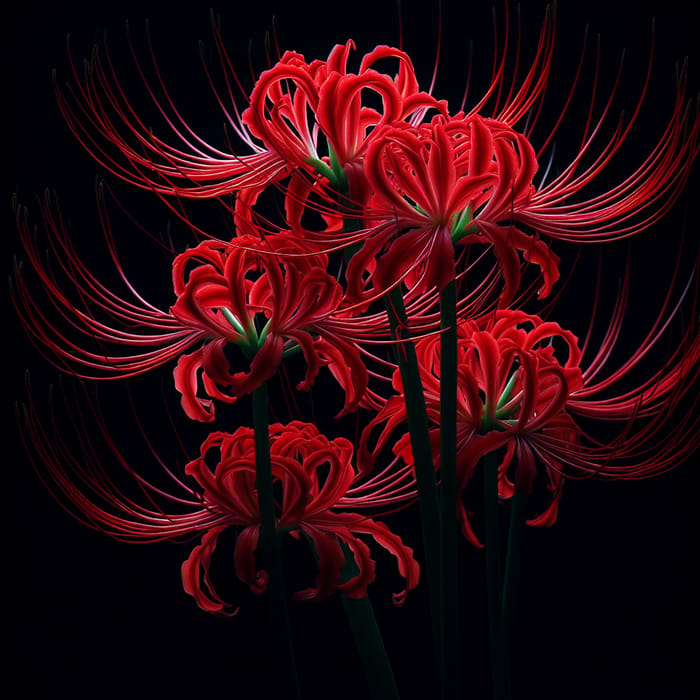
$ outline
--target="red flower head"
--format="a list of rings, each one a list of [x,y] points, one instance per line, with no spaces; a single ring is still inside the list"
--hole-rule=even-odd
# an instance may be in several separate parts
[[[462,106],[454,117],[448,118],[446,104],[419,90],[411,60],[403,51],[381,45],[362,57],[357,73],[347,72],[352,40],[334,47],[326,60],[307,61],[300,53],[286,52],[274,66],[260,75],[240,116],[229,94],[215,94],[227,120],[244,145],[246,153],[224,152],[199,137],[176,110],[155,66],[162,97],[146,81],[146,88],[175,138],[172,144],[149,132],[130,103],[108,60],[104,66],[97,51],[85,80],[78,79],[75,103],[59,92],[59,104],[70,126],[90,152],[111,171],[136,185],[161,193],[203,198],[237,192],[239,210],[252,207],[263,188],[290,175],[287,207],[295,221],[306,206],[312,190],[323,199],[322,210],[337,209],[337,192],[348,196],[344,216],[367,223],[369,230],[329,234],[323,247],[352,246],[368,237],[363,254],[355,261],[350,282],[354,295],[368,295],[366,274],[380,290],[410,270],[424,275],[423,284],[442,287],[451,274],[450,242],[488,242],[493,246],[504,276],[503,304],[513,297],[519,280],[519,255],[536,263],[544,273],[541,294],[545,295],[557,277],[557,257],[539,240],[540,236],[579,242],[604,241],[632,235],[648,227],[667,211],[682,190],[700,146],[700,119],[686,99],[686,71],[680,73],[675,100],[665,131],[638,168],[614,186],[593,194],[593,188],[625,141],[641,109],[650,75],[629,121],[620,123],[607,142],[601,142],[620,76],[596,121],[593,114],[597,98],[594,90],[576,154],[569,163],[553,163],[560,173],[547,182],[547,173],[534,180],[537,162],[564,122],[577,85],[578,70],[559,117],[537,145],[532,136],[539,122],[553,58],[555,13],[547,13],[534,58],[521,81],[506,81],[506,50],[494,60],[491,84],[470,109]],[[215,39],[229,84],[237,83],[219,33],[215,28]],[[373,188],[381,221],[366,220],[365,204]],[[393,77],[376,69],[378,60],[397,59],[399,69]],[[432,125],[420,127],[431,109],[440,113]]]
[[[335,170],[331,176],[334,181],[340,174],[339,168],[349,168],[363,157],[367,144],[375,139],[377,127],[397,121],[419,119],[430,108],[445,108],[426,93],[420,92],[410,58],[401,50],[382,45],[363,57],[357,74],[347,73],[347,63],[353,41],[334,47],[326,61],[314,61],[308,65],[300,54],[287,51],[273,68],[262,73],[250,95],[250,107],[243,112],[242,119],[254,136],[262,141],[269,150],[279,152],[287,162],[298,167],[307,164],[318,165],[322,172],[327,172],[330,164]],[[395,57],[399,62],[399,73],[392,78],[371,68],[377,60]],[[375,93],[383,106],[379,110],[362,105],[363,90]],[[330,160],[318,153],[318,134],[325,135]],[[309,112],[314,121],[309,123]]]
[[[115,174],[135,185],[161,193],[200,198],[214,197],[233,192],[252,190],[254,199],[265,186],[300,170],[308,175],[319,172],[337,185],[341,179],[353,194],[365,188],[355,169],[376,127],[397,120],[419,120],[430,107],[445,112],[445,105],[419,90],[412,63],[402,50],[380,45],[362,58],[358,74],[348,73],[347,64],[353,41],[333,47],[327,60],[306,61],[303,55],[288,50],[273,67],[261,74],[247,100],[249,105],[240,116],[235,105],[225,106],[232,96],[215,94],[229,124],[252,154],[225,153],[198,137],[176,109],[161,80],[158,87],[165,93],[161,102],[154,88],[145,82],[146,89],[177,140],[174,146],[151,134],[130,105],[107,56],[107,69],[95,51],[90,71],[84,81],[73,71],[78,88],[75,105],[61,91],[57,91],[59,106],[71,130],[96,159]],[[391,57],[399,61],[398,73],[392,77],[374,69],[375,62]],[[213,28],[224,71],[231,72],[230,63],[217,28]],[[383,107],[376,109],[363,105],[363,92],[377,95]],[[240,85],[236,74],[229,79]],[[98,142],[96,133],[107,143]],[[141,78],[146,75],[139,65]]]
[[[339,330],[341,324],[326,323],[339,309],[344,296],[341,286],[327,273],[325,256],[308,256],[289,238],[286,253],[296,253],[296,257],[285,257],[280,245],[273,254],[258,238],[239,237],[229,244],[209,240],[177,257],[173,266],[173,283],[178,299],[170,312],[185,325],[202,329],[206,343],[193,353],[181,357],[175,369],[175,385],[183,395],[182,404],[188,416],[198,420],[211,421],[215,417],[211,398],[232,402],[241,394],[251,392],[275,373],[285,354],[300,348],[308,364],[306,376],[297,388],[309,390],[321,365],[328,365],[346,393],[344,412],[357,408],[367,388],[368,376],[357,346],[351,338],[342,336]],[[250,370],[231,374],[225,348],[230,343],[237,344],[250,359]],[[198,373],[201,369],[207,400],[197,397]],[[198,265],[188,272],[187,267],[192,260]],[[219,386],[228,387],[230,392],[220,391]]]
[[[139,374],[176,359],[175,383],[182,396],[183,408],[190,417],[206,421],[214,420],[213,398],[228,402],[252,391],[276,372],[285,354],[301,351],[309,367],[299,389],[310,389],[321,366],[328,366],[345,392],[344,412],[354,410],[364,398],[369,378],[357,343],[388,330],[382,317],[360,318],[344,307],[344,292],[336,280],[326,272],[327,258],[322,254],[311,255],[289,236],[277,235],[274,253],[260,238],[247,234],[230,243],[208,240],[174,258],[172,277],[177,300],[168,312],[153,307],[136,292],[121,268],[106,213],[102,211],[104,232],[113,262],[129,294],[123,298],[104,285],[82,262],[59,215],[55,216],[47,199],[41,211],[59,265],[49,266],[41,256],[24,210],[17,209],[18,226],[29,258],[56,313],[46,314],[26,284],[20,268],[16,271],[14,300],[26,329],[41,351],[49,349],[49,359],[57,366],[86,379],[121,378]],[[225,351],[235,345],[241,348],[250,369],[232,373]],[[207,398],[197,396],[199,371]]]
[[[86,432],[84,418],[80,416],[80,430],[74,431],[82,444],[78,458],[60,434],[48,436],[30,399],[26,412],[26,445],[39,470],[47,470],[54,484],[71,505],[76,516],[90,526],[126,542],[152,542],[201,535],[201,541],[182,565],[183,587],[203,610],[227,615],[225,602],[219,597],[210,576],[210,565],[220,534],[233,527],[237,531],[233,560],[237,577],[258,594],[267,589],[268,573],[257,568],[255,558],[261,526],[255,483],[256,472],[253,430],[242,426],[232,434],[214,431],[201,446],[200,456],[184,467],[192,485],[162,464],[170,481],[166,489],[132,470],[112,440],[96,407],[90,413],[117,463],[137,480],[145,505],[128,495],[111,479]],[[297,592],[295,599],[321,599],[338,590],[350,597],[363,597],[375,576],[375,563],[362,536],[367,536],[396,558],[400,575],[405,579],[405,589],[393,596],[396,605],[402,604],[408,591],[418,585],[419,567],[411,549],[383,523],[354,511],[370,508],[376,511],[415,495],[398,481],[391,488],[360,482],[352,463],[353,447],[344,437],[328,441],[312,424],[295,422],[270,426],[272,474],[280,492],[276,517],[278,535],[288,534],[299,540],[303,534],[316,554],[318,569],[314,586]],[[357,573],[341,583],[341,567],[349,554],[353,557]]]
[[[658,339],[661,320],[629,360],[603,380],[593,381],[619,336],[620,307],[600,349],[586,370],[581,368],[581,354],[576,337],[558,325],[520,311],[502,310],[483,322],[461,321],[458,327],[458,488],[464,492],[481,457],[492,453],[499,456],[499,496],[509,499],[515,488],[530,493],[538,480],[538,466],[542,464],[551,496],[550,504],[528,523],[532,525],[550,525],[555,521],[563,476],[595,476],[613,478],[635,478],[661,471],[692,451],[700,440],[692,414],[669,428],[667,421],[682,397],[688,393],[700,372],[700,342],[689,329],[681,346],[660,371],[633,390],[599,399],[598,395],[626,376]],[[437,469],[439,462],[440,347],[438,338],[428,337],[416,343]],[[405,403],[402,394],[391,397],[363,432],[361,450],[370,464],[390,441],[405,419]],[[591,437],[579,418],[622,421],[625,425],[619,437],[605,445]],[[408,434],[395,441],[393,451],[409,464],[414,463]],[[480,543],[472,528],[463,500],[458,507],[466,538],[480,547]],[[373,429],[384,424],[373,448],[368,447]],[[400,373],[394,373],[393,386],[402,393]]]
[[[380,292],[397,283],[409,272],[412,278],[419,278],[421,287],[442,289],[455,275],[455,244],[477,242],[492,244],[505,278],[503,301],[510,301],[517,291],[520,275],[519,251],[542,269],[544,280],[540,295],[548,294],[558,275],[558,259],[543,242],[515,227],[512,222],[512,211],[527,205],[535,190],[533,179],[538,167],[534,151],[526,138],[502,122],[477,116],[446,119],[438,115],[430,123],[413,127],[402,124],[385,127],[368,148],[364,168],[373,193],[369,208],[370,216],[380,221],[368,234],[368,240],[351,262],[348,272],[350,288],[358,296]],[[363,294],[362,287],[368,283],[363,273],[380,252],[374,273],[372,291]]]
[[[352,487],[358,476],[351,464],[352,444],[341,437],[329,442],[313,425],[294,422],[286,426],[274,425],[270,429],[273,479],[281,484],[282,496],[279,504],[278,531],[287,532],[298,538],[303,534],[308,537],[318,558],[319,571],[315,587],[297,592],[296,598],[309,599],[325,597],[337,588],[350,597],[364,597],[368,585],[374,578],[374,564],[367,546],[356,535],[369,535],[397,558],[400,573],[406,580],[406,590],[395,596],[396,604],[402,603],[408,590],[417,585],[419,569],[410,549],[382,523],[346,510],[352,498]],[[255,477],[254,442],[252,429],[240,428],[234,434],[214,433],[202,444],[201,457],[187,465],[186,469],[204,489],[203,500],[216,509],[229,512],[233,524],[244,526],[237,539],[234,559],[238,576],[256,592],[262,592],[266,585],[266,574],[255,569],[254,554],[260,531],[260,519],[254,487]],[[194,595],[201,608],[213,604],[219,610],[218,597],[209,582],[209,566],[217,535],[225,529],[226,525],[208,531],[182,567],[185,590]],[[353,554],[359,573],[345,583],[340,583],[340,570],[345,558],[340,543],[345,544]],[[213,473],[204,461],[209,450],[219,450],[220,459]],[[200,568],[212,598],[203,593],[200,587]]]

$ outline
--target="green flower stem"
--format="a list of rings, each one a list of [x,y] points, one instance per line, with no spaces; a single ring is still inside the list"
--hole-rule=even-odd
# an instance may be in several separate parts
[[[517,604],[519,577],[522,565],[524,535],[526,528],[526,512],[528,496],[526,492],[516,489],[511,500],[511,510],[504,580],[501,605],[501,619],[504,643],[504,651],[508,677],[512,679],[512,653],[514,633],[517,622]]]
[[[440,437],[441,441],[440,476],[440,550],[441,572],[440,586],[441,622],[441,671],[443,700],[456,700],[459,696],[459,676],[461,657],[459,650],[458,584],[458,526],[456,514],[457,488],[456,462],[457,422],[457,346],[456,283],[452,280],[442,292],[440,299],[441,328],[440,345]]]
[[[482,461],[484,481],[484,508],[487,588],[493,691],[494,700],[510,700],[510,681],[507,667],[501,619],[502,584],[499,530],[498,477],[498,455],[492,452],[486,455]]]
[[[256,485],[258,501],[261,517],[261,528],[258,548],[263,566],[269,574],[268,587],[266,592],[271,640],[271,645],[277,666],[280,697],[301,699],[297,676],[293,642],[287,608],[286,596],[281,555],[281,542],[277,533],[269,434],[269,415],[267,387],[264,383],[253,392],[253,418],[256,465]]]
[[[352,598],[342,595],[342,601],[346,616],[354,637],[369,688],[370,696],[376,700],[399,700],[399,693],[391,666],[370,600],[366,595],[361,598]],[[351,551],[346,545],[342,545],[345,556],[345,563],[341,571],[341,580],[345,582],[357,574],[358,570]]]
[[[386,651],[381,633],[378,626],[371,603],[368,597],[358,598],[349,598],[343,595],[342,601],[346,616],[353,634],[368,684],[370,696],[376,700],[399,700],[400,696]]]
[[[440,518],[437,488],[424,394],[419,372],[415,347],[408,337],[407,317],[400,284],[384,297],[393,339],[404,341],[396,344],[395,353],[403,382],[409,432],[414,459],[424,551],[425,567],[432,631],[435,670],[441,668],[440,595]],[[347,181],[338,188],[339,203],[344,204],[349,211],[360,211],[347,198]],[[345,216],[343,223],[343,232],[350,233],[359,230],[362,225],[361,219]],[[355,244],[346,248],[344,254],[347,263],[361,245]]]
[[[388,316],[394,339],[403,341],[396,344],[395,351],[403,384],[408,426],[413,455],[424,549],[425,569],[437,668],[441,667],[440,628],[440,516],[433,456],[429,433],[426,407],[415,347],[408,337],[406,312],[400,287],[396,287],[385,297]]]

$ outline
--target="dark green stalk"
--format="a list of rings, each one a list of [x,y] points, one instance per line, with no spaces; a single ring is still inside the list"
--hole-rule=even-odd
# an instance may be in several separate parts
[[[439,553],[440,531],[440,516],[433,456],[428,427],[428,421],[422,382],[420,377],[415,347],[408,334],[406,313],[401,288],[396,286],[385,298],[390,325],[394,338],[403,342],[396,343],[395,352],[402,379],[409,432],[414,461],[424,550],[425,570],[436,660],[439,669],[441,656],[440,639],[440,558]]]
[[[342,595],[342,601],[346,616],[354,637],[365,675],[368,683],[370,695],[375,700],[399,700],[399,693],[390,663],[371,603],[367,595],[361,598],[352,598]],[[357,574],[357,568],[352,554],[348,546],[343,546],[346,559],[341,574],[341,580],[346,581]]]
[[[494,700],[510,700],[510,686],[505,655],[505,648],[502,631],[501,616],[502,586],[499,532],[498,481],[498,462],[497,453],[486,454],[482,461],[484,482],[484,506],[487,590],[493,689]]]
[[[440,643],[440,515],[432,449],[429,433],[427,413],[415,348],[408,335],[406,313],[400,284],[385,296],[385,303],[393,339],[404,341],[396,344],[395,353],[403,382],[409,432],[414,459],[424,551],[426,577],[433,637],[434,659],[436,670],[440,667],[441,650]],[[339,202],[349,212],[359,212],[358,207],[347,199],[347,181],[341,177],[340,168],[334,166]],[[349,233],[359,230],[362,226],[361,219],[346,215],[343,224],[343,230]],[[349,261],[359,246],[356,244],[345,249],[345,261]]]
[[[501,616],[505,659],[507,666],[508,677],[512,678],[512,653],[513,641],[517,619],[518,586],[522,563],[524,535],[526,527],[526,512],[528,496],[524,491],[516,488],[511,501],[511,510],[504,582],[501,605]]]
[[[442,292],[440,299],[441,328],[440,347],[440,425],[441,447],[440,470],[440,505],[441,513],[440,548],[441,574],[440,585],[441,621],[441,668],[443,700],[456,700],[459,696],[459,675],[461,659],[459,649],[458,584],[458,526],[456,514],[457,488],[456,462],[457,422],[457,346],[456,285],[453,280]]]
[[[267,387],[265,382],[253,392],[253,418],[256,462],[256,485],[258,501],[261,517],[261,529],[258,548],[263,566],[268,572],[269,578],[266,596],[267,601],[271,644],[278,672],[278,682],[280,697],[301,699],[297,676],[293,642],[287,608],[286,596],[281,555],[281,543],[277,532],[269,436],[269,416]]]
[[[342,600],[344,609],[355,640],[369,688],[370,696],[376,700],[399,700],[399,693],[372,606],[367,596],[356,599],[347,597],[343,595]]]

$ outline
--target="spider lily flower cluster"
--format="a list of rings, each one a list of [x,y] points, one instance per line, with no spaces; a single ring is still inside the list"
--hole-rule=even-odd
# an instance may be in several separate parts
[[[594,379],[621,333],[618,324],[609,326],[603,346],[584,364],[577,337],[553,322],[515,310],[501,310],[480,321],[462,319],[458,326],[458,360],[457,465],[459,492],[464,492],[480,460],[489,453],[500,453],[498,492],[503,501],[512,497],[515,489],[531,494],[540,466],[551,496],[550,504],[528,522],[534,526],[551,526],[556,518],[564,477],[639,478],[670,468],[696,449],[699,438],[693,427],[692,411],[661,439],[663,420],[639,431],[629,431],[629,421],[670,411],[697,378],[700,342],[687,333],[676,358],[654,376],[630,390],[600,398],[601,394],[623,380],[649,348],[649,341],[643,343],[629,359],[603,379]],[[374,463],[387,445],[408,464],[414,464],[409,436],[405,431],[406,410],[399,371],[394,372],[393,385],[396,391],[369,423],[362,436],[364,460]],[[440,422],[440,343],[432,336],[416,343],[434,445],[439,444]],[[592,440],[576,419],[587,418],[624,423],[618,438],[605,445]],[[464,536],[476,546],[483,546],[473,529],[463,499],[458,504]],[[434,456],[439,469],[439,449],[434,449]],[[372,437],[378,425],[382,427],[378,437]]]
[[[520,83],[505,84],[504,61],[496,64],[492,86],[471,108],[455,110],[420,87],[410,57],[400,49],[381,45],[356,60],[353,41],[334,47],[324,61],[288,51],[258,77],[241,113],[230,95],[216,93],[225,117],[247,150],[226,153],[198,136],[176,109],[162,82],[145,88],[171,129],[170,137],[149,131],[130,104],[110,61],[97,52],[68,92],[56,91],[62,113],[75,136],[110,173],[167,201],[197,199],[231,211],[236,230],[226,238],[192,225],[198,237],[190,248],[172,255],[172,306],[161,310],[142,297],[124,273],[104,201],[100,199],[104,238],[126,293],[108,288],[83,262],[54,203],[48,197],[39,207],[57,266],[43,261],[26,209],[17,208],[18,229],[30,264],[53,307],[44,310],[23,270],[16,270],[13,298],[28,334],[56,365],[84,379],[120,379],[163,367],[171,368],[184,415],[198,423],[218,423],[217,406],[255,396],[299,352],[307,368],[296,389],[309,391],[322,371],[330,373],[344,395],[339,415],[356,413],[364,423],[356,448],[345,438],[323,436],[315,425],[300,421],[212,431],[176,481],[188,496],[166,494],[137,474],[149,503],[136,503],[100,474],[99,464],[82,465],[62,443],[53,444],[29,402],[26,434],[60,492],[92,523],[120,538],[152,541],[194,533],[202,538],[182,567],[183,587],[205,611],[226,612],[208,571],[219,535],[228,528],[238,528],[234,552],[235,573],[256,593],[266,590],[270,573],[255,562],[264,519],[259,468],[265,452],[255,440],[264,432],[272,482],[282,495],[274,499],[275,535],[305,536],[317,557],[317,583],[296,597],[322,598],[337,590],[347,596],[363,598],[376,572],[364,535],[395,556],[406,585],[396,602],[418,584],[419,568],[411,548],[379,518],[391,510],[411,507],[422,491],[414,452],[420,439],[408,413],[418,398],[405,387],[412,370],[425,406],[424,427],[432,457],[428,469],[445,481],[446,449],[455,452],[457,494],[452,505],[467,541],[482,546],[469,513],[467,485],[488,455],[496,459],[500,500],[542,488],[550,495],[546,504],[527,518],[531,526],[554,524],[563,483],[568,477],[640,478],[671,468],[698,447],[697,415],[692,409],[679,418],[674,410],[691,397],[700,369],[696,317],[664,365],[634,387],[618,388],[664,335],[674,315],[670,292],[645,340],[616,367],[609,369],[611,353],[620,336],[628,294],[623,289],[599,347],[593,349],[556,320],[524,310],[535,297],[523,284],[523,268],[531,263],[539,274],[538,298],[548,297],[558,284],[560,259],[551,246],[606,242],[634,235],[656,223],[680,195],[700,146],[700,118],[688,107],[685,72],[680,75],[668,122],[656,145],[629,175],[602,194],[588,194],[626,139],[635,116],[599,144],[612,94],[597,122],[588,114],[578,155],[549,182],[540,173],[540,158],[554,131],[538,145],[531,139],[552,63],[553,19],[546,19],[532,66]],[[455,334],[456,443],[444,447],[443,377],[448,331]],[[264,215],[263,193],[281,192],[285,222],[276,226]],[[619,435],[602,443],[595,435],[595,421],[620,423]],[[214,32],[225,70],[230,70],[220,34]],[[346,558],[355,563],[354,575],[340,575]],[[395,62],[395,73],[379,70],[379,63]],[[484,247],[495,263],[484,271]],[[457,291],[451,310],[447,290]],[[445,324],[446,309],[457,321]]]
[[[204,611],[225,615],[235,614],[219,596],[209,572],[218,537],[229,528],[238,529],[233,557],[236,575],[257,594],[266,591],[268,572],[258,569],[254,558],[260,534],[260,512],[255,496],[256,469],[253,430],[242,426],[232,433],[212,432],[202,444],[200,455],[187,464],[181,476],[164,467],[178,489],[167,492],[141,475],[133,474],[147,498],[141,504],[108,477],[90,440],[81,439],[81,458],[77,458],[66,440],[48,435],[31,405],[28,412],[30,432],[38,457],[47,467],[56,484],[80,511],[88,525],[126,542],[153,542],[201,533],[201,541],[182,565],[182,585]],[[269,426],[273,477],[282,489],[278,526],[280,533],[299,539],[304,534],[319,559],[315,586],[294,593],[298,600],[321,600],[338,589],[350,597],[362,597],[375,576],[375,565],[368,547],[357,535],[367,535],[396,557],[400,574],[405,579],[405,590],[393,596],[397,606],[405,600],[406,593],[418,584],[419,567],[410,548],[384,524],[358,511],[402,501],[411,496],[412,485],[407,473],[383,489],[381,495],[372,496],[372,485],[362,480],[352,462],[353,446],[346,438],[326,439],[312,424],[296,421]],[[340,543],[345,544],[357,562],[359,573],[340,584],[340,571],[345,557]],[[130,472],[134,472],[116,445],[112,449],[113,462]],[[105,440],[112,443],[97,406],[97,429]],[[209,465],[212,453],[218,461],[213,469]]]

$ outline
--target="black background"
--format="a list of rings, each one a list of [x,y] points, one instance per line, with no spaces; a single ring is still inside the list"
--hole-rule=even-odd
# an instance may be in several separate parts
[[[4,684],[12,697],[135,698],[266,698],[265,630],[259,602],[233,588],[243,607],[238,617],[219,620],[199,611],[180,586],[179,568],[191,545],[127,545],[88,530],[67,516],[42,486],[21,449],[12,404],[25,396],[24,369],[31,369],[33,393],[41,398],[57,377],[27,341],[10,305],[5,313],[7,427],[5,561],[8,675]],[[697,652],[697,458],[654,480],[623,483],[580,482],[568,485],[556,527],[529,533],[518,666],[522,698],[581,699],[690,698],[695,685]],[[5,38],[3,205],[5,268],[9,274],[13,255],[22,255],[12,220],[11,195],[17,191],[25,204],[47,187],[57,189],[78,241],[90,249],[98,235],[93,181],[102,172],[69,133],[54,103],[50,75],[54,66],[62,80],[70,73],[64,37],[70,32],[74,55],[81,59],[106,27],[115,56],[128,64],[123,27],[127,17],[144,57],[143,20],[148,17],[167,81],[184,112],[207,139],[221,139],[221,117],[208,96],[196,40],[211,44],[207,5],[179,2],[166,8],[147,2],[49,5],[26,3],[12,7]],[[649,96],[630,144],[611,169],[623,177],[652,146],[673,101],[674,61],[690,55],[690,86],[700,87],[700,56],[686,2],[672,0],[662,3],[615,2],[559,3],[558,41],[551,92],[558,106],[572,76],[586,21],[602,38],[602,79],[610,81],[623,47],[627,48],[625,75],[614,112],[633,109],[645,70],[651,36],[651,17],[656,16],[656,55]],[[346,3],[260,2],[217,6],[232,61],[247,76],[247,45],[252,40],[255,64],[262,69],[265,31],[278,16],[280,49],[296,49],[309,58],[324,57],[332,45],[352,36],[362,54],[378,43],[398,43],[397,11],[390,0]],[[320,605],[295,605],[292,611],[302,682],[309,699],[365,697],[364,682],[336,599]],[[371,590],[404,698],[429,698],[419,659],[429,652],[422,590],[413,593],[404,609],[391,609],[392,561],[379,557],[379,580]],[[689,222],[685,238],[697,240],[697,224],[693,217],[698,191],[698,168],[674,214],[638,238],[632,253],[636,281],[630,318],[649,321],[667,284],[684,220]],[[434,95],[460,100],[470,39],[478,42],[473,79],[483,86],[491,67],[492,37],[489,3],[475,2],[450,6],[444,13],[444,51]],[[465,548],[463,621],[465,698],[487,698],[488,678],[481,556]],[[422,86],[429,85],[439,22],[436,6],[427,3],[402,3],[404,46],[414,60]],[[168,306],[168,275],[143,265],[145,247],[133,259],[135,282]],[[162,228],[169,215],[164,208],[145,208],[145,198],[111,179],[120,197],[146,225]],[[523,60],[532,55],[545,4],[533,1],[523,8]],[[129,442],[128,411],[106,387],[107,413],[120,437]],[[569,298],[572,318],[584,310],[592,286],[584,277]],[[623,258],[623,245],[607,248],[606,262],[613,271]],[[414,547],[419,537],[408,519],[395,520]],[[129,232],[122,249],[140,245],[138,235]]]

